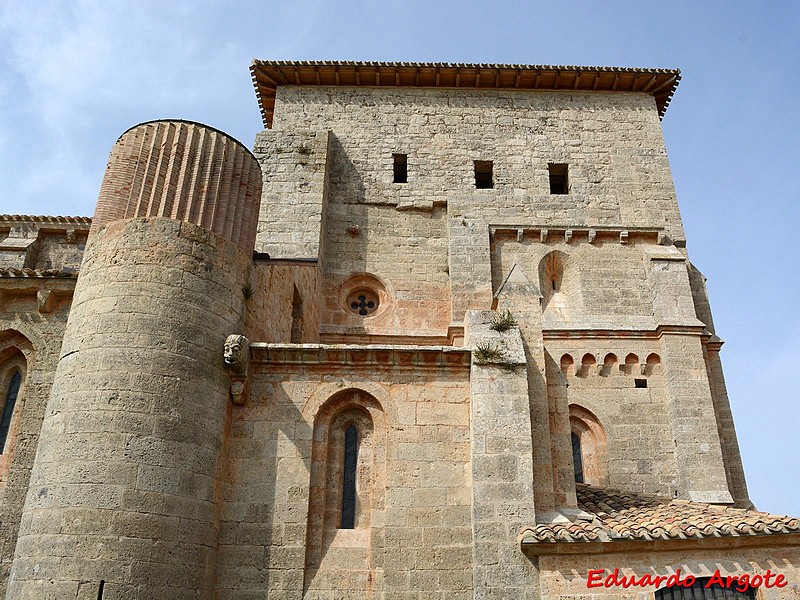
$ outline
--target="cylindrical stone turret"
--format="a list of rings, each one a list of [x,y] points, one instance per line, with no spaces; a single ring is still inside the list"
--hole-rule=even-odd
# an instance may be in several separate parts
[[[230,378],[222,358],[226,335],[242,332],[245,286],[252,257],[261,188],[259,165],[247,149],[224,134],[201,125],[173,120],[141,124],[122,135],[112,151],[77,285],[32,472],[7,593],[7,599],[118,598],[188,599],[213,597],[224,432],[228,415]]]

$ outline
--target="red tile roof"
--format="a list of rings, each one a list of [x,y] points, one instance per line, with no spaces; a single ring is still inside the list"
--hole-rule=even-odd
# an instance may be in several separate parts
[[[585,519],[567,523],[542,524],[522,530],[521,537],[523,546],[563,542],[612,542],[628,540],[674,540],[800,533],[800,519],[756,511],[682,500],[655,497],[599,488],[577,483],[578,507],[591,516],[591,520]]]

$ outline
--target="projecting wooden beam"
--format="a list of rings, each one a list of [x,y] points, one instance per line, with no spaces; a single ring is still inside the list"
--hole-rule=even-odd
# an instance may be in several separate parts
[[[654,84],[657,79],[657,75],[653,75],[649,81],[642,87],[641,91],[645,92],[646,91]]]
[[[276,68],[276,70],[281,79],[283,84],[288,84],[288,81],[285,75],[280,68]]]
[[[270,83],[271,84],[275,86],[279,85],[279,82],[265,73],[263,71],[260,73],[260,77],[264,79]],[[255,78],[254,81],[258,81]]]
[[[655,95],[662,91],[664,89],[672,85],[677,78],[678,77],[672,76],[674,77],[671,77],[662,84],[655,89],[650,92],[651,94]]]

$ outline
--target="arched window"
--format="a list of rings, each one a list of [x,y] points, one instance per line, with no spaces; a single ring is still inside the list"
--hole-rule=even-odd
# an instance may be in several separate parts
[[[374,523],[373,511],[384,507],[385,471],[384,437],[385,423],[382,407],[375,397],[363,390],[349,388],[334,394],[315,411],[313,435],[304,580],[306,590],[327,590],[332,581],[339,589],[351,591],[366,589],[374,575],[373,535],[382,536],[383,522]],[[351,597],[367,597],[358,593]]]
[[[579,435],[573,432],[571,434],[573,463],[574,465],[574,475],[576,483],[584,483],[581,443]]]
[[[755,592],[756,588],[750,587],[744,592],[737,591],[737,587],[745,587],[734,584],[729,588],[725,588],[716,584],[716,583],[707,588],[705,587],[711,578],[706,576],[703,578],[697,578],[691,587],[674,586],[667,588],[663,588],[655,592],[655,600],[682,600],[686,599],[699,600],[723,600],[750,599],[756,598]]]
[[[350,425],[345,432],[344,457],[342,491],[341,522],[340,529],[351,529],[355,528],[356,505],[356,476],[358,456],[358,432],[354,425]]]
[[[608,464],[606,434],[600,422],[595,415],[588,410],[572,403],[569,407],[569,413],[575,481],[601,487],[608,484]]]
[[[16,370],[12,376],[5,395],[5,400],[1,418],[0,419],[0,454],[4,452],[8,435],[10,430],[11,420],[16,402],[18,396],[22,378],[19,370]]]

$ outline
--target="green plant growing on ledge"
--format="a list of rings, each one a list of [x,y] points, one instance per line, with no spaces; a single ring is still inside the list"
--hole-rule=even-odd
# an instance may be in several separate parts
[[[494,316],[490,324],[490,329],[501,333],[507,331],[518,324],[510,310],[506,309],[506,310]]]
[[[496,347],[489,342],[478,343],[474,351],[474,360],[477,365],[486,365],[493,364],[499,366],[505,373],[516,373],[520,366],[519,364],[509,359],[504,348],[500,347]]]
[[[501,348],[494,347],[490,342],[478,343],[474,352],[475,364],[484,365],[492,363],[497,364],[504,360],[506,357],[505,351]]]

